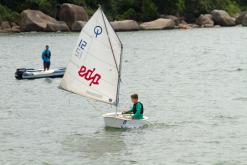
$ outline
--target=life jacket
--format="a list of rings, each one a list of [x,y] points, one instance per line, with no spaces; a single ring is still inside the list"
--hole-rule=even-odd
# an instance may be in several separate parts
[[[139,105],[140,103],[142,108],[141,109],[141,114],[143,114],[144,110],[143,104],[141,102],[137,102],[137,103],[133,105],[133,114],[135,114],[137,112],[136,105],[137,104],[139,103]]]

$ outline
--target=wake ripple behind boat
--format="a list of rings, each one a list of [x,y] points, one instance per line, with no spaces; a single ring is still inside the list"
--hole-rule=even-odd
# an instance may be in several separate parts
[[[52,69],[48,71],[44,71],[41,69],[32,69],[20,68],[16,70],[15,74],[15,78],[20,80],[21,79],[29,79],[46,78],[52,78],[63,77],[66,68],[63,67],[63,68]]]

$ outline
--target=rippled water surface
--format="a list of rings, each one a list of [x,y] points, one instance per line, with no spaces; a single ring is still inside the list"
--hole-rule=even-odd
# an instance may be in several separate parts
[[[197,165],[203,164],[224,165],[247,164],[247,28],[230,28],[195,29],[186,31],[173,30],[169,31],[148,31],[118,33],[124,45],[122,82],[120,100],[120,109],[130,108],[129,94],[138,93],[145,107],[145,113],[150,119],[151,125],[146,129],[125,130],[105,129],[101,114],[108,112],[113,112],[115,108],[57,89],[60,79],[15,80],[14,75],[15,69],[19,67],[31,67],[38,68],[42,67],[40,55],[45,44],[49,44],[52,51],[52,67],[66,66],[77,39],[78,33],[50,33],[0,34],[0,164],[15,165],[39,164],[44,165],[61,165],[65,164],[78,165],[86,164],[95,165],[135,164],[146,165],[180,164]]]

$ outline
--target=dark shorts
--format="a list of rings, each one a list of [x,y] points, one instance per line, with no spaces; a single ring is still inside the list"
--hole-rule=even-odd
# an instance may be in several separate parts
[[[44,70],[49,70],[50,66],[50,62],[43,62],[44,68]]]

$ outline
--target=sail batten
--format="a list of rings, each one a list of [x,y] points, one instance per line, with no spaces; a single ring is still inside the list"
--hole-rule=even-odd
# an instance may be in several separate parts
[[[79,37],[76,45],[71,57],[64,76],[60,84],[61,88],[67,91],[110,104],[117,105],[119,100],[118,98],[119,90],[120,76],[121,64],[122,44],[117,35],[111,26],[109,22],[100,7],[91,18],[82,30]]]

